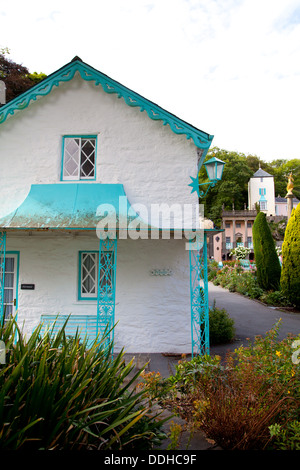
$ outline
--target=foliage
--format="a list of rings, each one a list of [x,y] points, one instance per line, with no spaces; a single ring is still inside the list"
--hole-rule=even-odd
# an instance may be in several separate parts
[[[223,269],[220,269],[217,263],[209,263],[208,276],[208,280],[212,282],[214,285],[226,288],[231,292],[236,292],[252,299],[257,299],[267,304],[282,307],[291,307],[292,305],[288,297],[284,294],[282,290],[271,290],[265,291],[258,285],[255,265],[250,263],[250,270],[245,270],[238,264],[233,261],[224,263]]]
[[[220,344],[227,343],[233,340],[235,335],[234,320],[230,318],[228,314],[225,309],[219,309],[215,307],[215,301],[213,307],[209,311],[209,334],[210,346]]]
[[[265,290],[278,290],[280,281],[281,269],[280,263],[275,248],[275,246],[264,212],[259,212],[256,217],[252,228],[254,251],[257,273],[257,280],[260,287]]]
[[[216,275],[212,279],[213,285],[219,285],[224,288],[226,288],[231,292],[236,292],[249,297],[255,299],[259,298],[264,292],[259,286],[257,282],[256,273],[256,269],[250,263],[250,271],[245,271],[239,264],[233,265],[224,265],[222,270],[217,271]]]
[[[47,75],[41,72],[40,73],[34,72],[29,74],[28,75],[28,79],[29,77],[33,84],[37,84],[38,83],[47,77]]]
[[[216,147],[208,151],[207,160],[213,156],[227,163],[224,167],[222,180],[214,187],[209,190],[207,196],[200,201],[204,204],[205,216],[210,219],[213,220],[216,225],[220,227],[221,219],[222,205],[224,204],[225,209],[232,210],[232,204],[234,203],[235,209],[243,209],[248,194],[247,185],[252,173],[247,164],[245,155],[235,152],[230,152]],[[201,184],[206,181],[207,177],[204,165],[202,165],[199,175],[199,180]]]
[[[46,77],[46,75],[42,73],[38,74],[37,71],[30,75],[28,68],[9,59],[5,55],[6,51],[2,49],[0,52],[0,77],[4,82],[6,86],[6,100],[7,102],[15,98],[21,94]]]
[[[42,449],[69,450],[92,449],[149,449],[162,438],[160,428],[162,424],[151,412],[144,402],[145,396],[143,392],[135,393],[131,386],[139,375],[140,371],[131,378],[129,376],[133,369],[132,363],[125,365],[122,352],[113,360],[111,356],[111,345],[105,350],[105,337],[96,341],[88,350],[86,340],[80,341],[77,335],[73,338],[66,338],[63,327],[56,336],[49,331],[41,336],[41,325],[36,329],[26,343],[15,321],[10,321],[0,329],[0,337],[6,347],[6,364],[0,366],[0,449],[5,450],[33,450]]]
[[[260,296],[260,300],[265,303],[269,305],[278,306],[282,306],[282,307],[291,305],[288,299],[283,293],[280,289],[279,291],[273,291],[265,292]]]
[[[273,425],[269,426],[270,435],[274,440],[274,446],[279,450],[300,450],[300,420],[294,420],[290,422],[288,421],[285,426],[280,425],[277,423]]]
[[[214,221],[216,226],[221,226],[221,222],[222,204],[225,210],[231,210],[233,203],[236,210],[242,210],[248,203],[248,184],[249,180],[260,167],[270,174],[274,176],[275,195],[285,196],[286,192],[287,180],[288,175],[293,171],[294,181],[294,188],[293,192],[296,198],[300,199],[300,159],[294,159],[288,160],[280,159],[269,162],[265,162],[260,158],[256,156],[225,150],[215,147],[209,150],[207,157],[209,159],[214,155],[218,158],[226,162],[222,179],[215,187],[210,189],[206,197],[201,200],[205,207],[205,213],[206,217]],[[202,183],[208,178],[203,164],[199,174],[199,182]],[[284,225],[278,229],[280,233],[284,230]]]
[[[300,306],[300,203],[293,211],[287,225],[284,241],[282,247],[282,257],[283,261],[281,279],[280,281],[282,290],[288,299],[299,308]]]
[[[258,337],[246,347],[240,347],[226,357],[222,363],[220,356],[196,356],[191,361],[182,360],[177,364],[175,374],[167,379],[160,379],[166,385],[160,389],[165,391],[160,396],[161,405],[170,409],[176,414],[188,421],[191,429],[201,429],[206,433],[207,437],[213,439],[224,449],[248,450],[261,449],[299,449],[300,366],[292,361],[292,346],[295,338],[290,336],[279,343],[278,334],[280,321],[263,337]]]
[[[230,256],[234,256],[233,255],[239,260],[246,259],[246,257],[250,254],[251,250],[250,248],[242,246],[237,246],[237,247],[232,250],[231,249]]]

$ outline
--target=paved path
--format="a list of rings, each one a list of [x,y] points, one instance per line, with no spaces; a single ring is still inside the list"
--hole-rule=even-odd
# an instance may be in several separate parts
[[[278,338],[280,341],[290,333],[297,335],[300,333],[300,314],[289,313],[266,306],[259,302],[248,298],[239,294],[230,292],[226,289],[214,285],[209,282],[209,304],[213,306],[214,300],[217,308],[225,308],[229,316],[235,321],[236,335],[237,343],[231,346],[216,347],[212,348],[211,353],[218,352],[218,350],[231,349],[241,344],[248,345],[248,337],[252,342],[256,335],[264,336],[276,323],[280,318],[282,319]]]

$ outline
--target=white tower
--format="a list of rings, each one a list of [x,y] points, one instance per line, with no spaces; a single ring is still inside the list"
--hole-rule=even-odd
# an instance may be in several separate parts
[[[275,215],[275,194],[274,177],[265,171],[260,168],[258,169],[249,181],[248,186],[248,206],[249,210],[255,210],[255,204],[259,202],[260,210],[268,216]]]

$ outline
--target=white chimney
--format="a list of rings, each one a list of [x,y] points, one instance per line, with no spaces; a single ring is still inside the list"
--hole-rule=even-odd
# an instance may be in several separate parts
[[[6,104],[6,87],[4,81],[0,80],[0,106],[1,106],[5,104]]]

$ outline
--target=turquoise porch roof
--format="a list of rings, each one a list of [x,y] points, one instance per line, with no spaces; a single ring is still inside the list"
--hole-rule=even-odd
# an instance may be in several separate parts
[[[123,216],[127,217],[128,213],[133,216],[135,214],[131,207],[122,184],[110,184],[84,183],[39,184],[32,185],[28,195],[21,205],[13,212],[7,216],[0,219],[0,227],[6,229],[95,229],[102,217],[97,211],[99,205],[105,204],[109,213],[115,211],[118,220]],[[101,209],[106,209],[103,205]],[[122,202],[120,205],[120,196]]]

